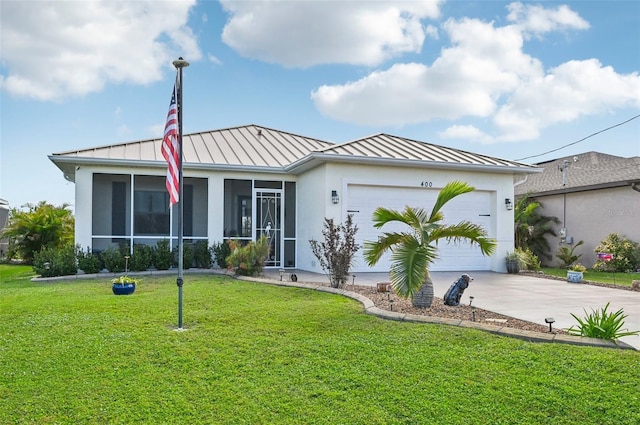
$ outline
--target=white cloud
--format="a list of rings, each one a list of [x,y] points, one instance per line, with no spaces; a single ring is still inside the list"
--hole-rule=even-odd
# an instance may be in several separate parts
[[[524,51],[527,34],[558,30],[589,28],[587,22],[565,6],[549,10],[539,6],[523,6],[517,3],[509,6],[511,20],[517,22],[503,26],[468,18],[446,20],[440,27],[450,40],[450,45],[442,49],[439,56],[431,65],[418,63],[396,64],[385,70],[378,70],[356,81],[334,85],[322,85],[310,95],[317,109],[324,115],[340,121],[369,125],[390,125],[399,126],[441,119],[459,122],[441,133],[441,137],[470,139],[479,142],[531,140],[539,136],[541,130],[554,124],[571,121],[583,116],[606,113],[619,108],[640,107],[640,77],[637,72],[625,75],[616,73],[614,69],[603,65],[596,59],[566,62],[546,71],[541,61]],[[480,118],[493,124],[493,132],[488,129],[480,130],[463,122],[469,118]]]
[[[425,34],[429,37],[435,40],[439,40],[439,35],[438,28],[435,26],[430,24],[425,27]]]
[[[88,93],[99,91],[109,82],[127,82],[143,84],[161,79],[163,67],[169,67],[172,58],[181,55],[197,61],[201,56],[195,37],[186,25],[189,10],[195,4],[195,0],[163,2],[141,1],[104,1],[76,2],[58,1],[32,3],[14,1],[2,3],[1,25],[3,74],[0,78],[0,88],[13,95],[44,100],[58,100],[68,96],[81,96]]]
[[[454,125],[439,133],[439,136],[444,139],[458,139],[467,140],[472,142],[489,143],[494,142],[494,139],[476,127],[471,125]]]
[[[501,96],[518,87],[520,78],[528,78],[542,73],[541,63],[522,52],[522,36],[510,27],[494,28],[492,24],[470,19],[459,21],[449,20],[443,25],[454,45],[442,51],[440,56],[430,67],[423,64],[397,64],[385,71],[377,71],[358,81],[342,85],[322,86],[310,94],[316,106],[324,114],[335,119],[362,124],[376,124],[399,125],[422,122],[437,118],[454,120],[467,116],[490,117],[498,107],[497,102]]]
[[[208,53],[207,58],[209,61],[210,62],[216,65],[221,65],[222,63],[220,59],[213,55]]]
[[[337,63],[373,66],[404,53],[421,51],[426,32],[421,23],[421,19],[438,17],[441,0],[371,1],[364,2],[354,1],[327,2],[323,1],[244,1],[222,0],[223,8],[231,15],[222,33],[223,41],[243,56],[291,67],[308,67],[320,64]]]
[[[557,123],[573,121],[581,116],[585,116],[606,113],[615,109],[628,107],[640,109],[640,77],[637,72],[625,75],[617,74],[613,68],[604,66],[596,59],[580,61],[569,61],[549,70],[547,74],[519,87],[513,92],[510,100],[501,107],[494,117],[494,123],[502,134],[501,139],[527,140],[538,137],[541,129]]]
[[[507,19],[512,22],[520,28],[526,36],[530,33],[536,35],[552,31],[559,31],[571,29],[588,29],[590,24],[567,6],[561,5],[553,9],[545,8],[540,5],[523,4],[519,2],[514,2],[507,6],[509,12]]]

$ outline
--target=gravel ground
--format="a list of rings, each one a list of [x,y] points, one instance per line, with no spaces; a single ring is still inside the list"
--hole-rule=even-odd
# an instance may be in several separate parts
[[[391,292],[383,293],[378,291],[376,287],[352,285],[346,285],[344,289],[359,293],[372,300],[377,307],[385,310],[417,315],[429,316],[473,321],[506,326],[510,328],[532,331],[545,332],[549,332],[549,325],[534,323],[495,313],[466,305],[461,305],[456,307],[444,305],[443,299],[435,297],[432,306],[427,309],[422,309],[413,307],[410,299],[404,299]],[[563,330],[553,328],[554,333],[565,334]]]

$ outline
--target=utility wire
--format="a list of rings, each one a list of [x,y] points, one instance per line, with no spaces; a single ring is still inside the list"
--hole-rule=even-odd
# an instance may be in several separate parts
[[[640,114],[627,120],[614,125],[604,129],[591,134],[581,139],[552,150],[539,154],[517,159],[514,161],[520,161],[541,156],[558,151],[567,147],[574,145],[594,136],[614,128],[625,124],[635,119],[640,117]]]

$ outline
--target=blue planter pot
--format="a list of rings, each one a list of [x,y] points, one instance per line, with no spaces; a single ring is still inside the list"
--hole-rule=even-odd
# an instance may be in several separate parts
[[[567,271],[567,281],[571,283],[581,283],[583,278],[583,274],[582,272],[574,271]]]
[[[135,292],[135,289],[136,285],[134,284],[113,284],[112,286],[112,290],[115,295],[129,295]]]

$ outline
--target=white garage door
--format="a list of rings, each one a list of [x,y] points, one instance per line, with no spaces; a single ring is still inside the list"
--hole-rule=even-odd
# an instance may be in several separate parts
[[[425,208],[430,213],[440,189],[424,189],[370,186],[363,185],[348,185],[348,214],[352,214],[354,222],[358,227],[356,238],[358,244],[362,247],[365,241],[376,241],[383,232],[404,231],[408,230],[407,226],[397,223],[389,223],[379,230],[374,228],[372,224],[373,211],[380,206],[402,211],[406,206]],[[440,240],[438,247],[438,259],[432,264],[431,271],[457,271],[490,270],[489,258],[484,256],[477,245],[472,246],[467,242],[447,244],[446,240]],[[488,231],[490,227],[490,196],[488,192],[475,191],[457,197],[447,203],[442,210],[445,224],[455,224],[464,220],[480,225]],[[363,257],[363,251],[361,248],[355,258],[353,270],[357,272],[389,272],[390,253],[385,254],[375,267],[368,267]]]

